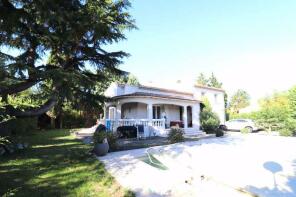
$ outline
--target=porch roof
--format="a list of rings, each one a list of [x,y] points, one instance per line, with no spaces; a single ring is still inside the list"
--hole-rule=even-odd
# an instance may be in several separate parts
[[[118,100],[116,99],[127,98],[134,98],[132,97],[141,98],[159,98],[164,99],[181,100],[195,102],[202,102],[199,100],[197,100],[193,98],[184,97],[180,96],[172,95],[156,94],[154,93],[138,92],[134,92],[136,93],[127,94],[113,97],[110,99]]]

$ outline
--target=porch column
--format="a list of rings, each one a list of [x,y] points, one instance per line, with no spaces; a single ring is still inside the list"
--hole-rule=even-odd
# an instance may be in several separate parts
[[[200,128],[200,105],[199,103],[194,105],[193,104],[192,111],[192,118],[193,128],[197,129],[199,132]]]
[[[187,114],[187,106],[183,106],[183,117],[184,129],[188,128]]]
[[[122,106],[119,102],[116,106],[116,120],[121,119],[121,108]]]
[[[105,104],[103,110],[104,111],[103,114],[103,119],[105,119],[106,121],[107,117],[107,106]]]
[[[148,103],[150,104],[147,104],[147,115],[150,125],[152,125],[153,113],[153,107],[152,103]]]

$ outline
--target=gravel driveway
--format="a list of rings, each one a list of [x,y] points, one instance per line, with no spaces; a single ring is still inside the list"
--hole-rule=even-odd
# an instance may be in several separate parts
[[[194,142],[187,142],[171,145],[154,147],[148,150],[151,156],[150,160],[147,156],[147,149],[140,149],[110,153],[108,155],[98,158],[105,164],[107,169],[117,180],[121,185],[136,192],[137,196],[225,196],[229,197],[234,196],[253,196],[280,197],[285,196],[289,197],[296,196],[296,138],[273,136],[265,136],[257,134],[249,134],[243,135],[239,133],[233,133],[225,137],[219,138],[204,139]]]

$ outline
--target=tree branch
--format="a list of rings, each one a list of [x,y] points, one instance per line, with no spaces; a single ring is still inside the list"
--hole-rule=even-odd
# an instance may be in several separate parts
[[[9,105],[5,106],[5,113],[8,115],[18,117],[29,117],[38,116],[45,113],[51,109],[57,103],[57,99],[56,97],[52,97],[45,103],[41,106],[37,108],[31,109],[24,111],[18,110],[20,109],[15,109],[13,106]]]
[[[4,88],[0,88],[0,94],[1,96],[4,95],[14,94],[25,90],[33,86],[38,82],[36,81],[26,81],[24,82],[23,82],[9,86]]]

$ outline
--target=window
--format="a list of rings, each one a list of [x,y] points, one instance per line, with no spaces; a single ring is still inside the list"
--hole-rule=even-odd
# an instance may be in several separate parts
[[[215,103],[218,103],[218,95],[216,94],[214,94]]]

